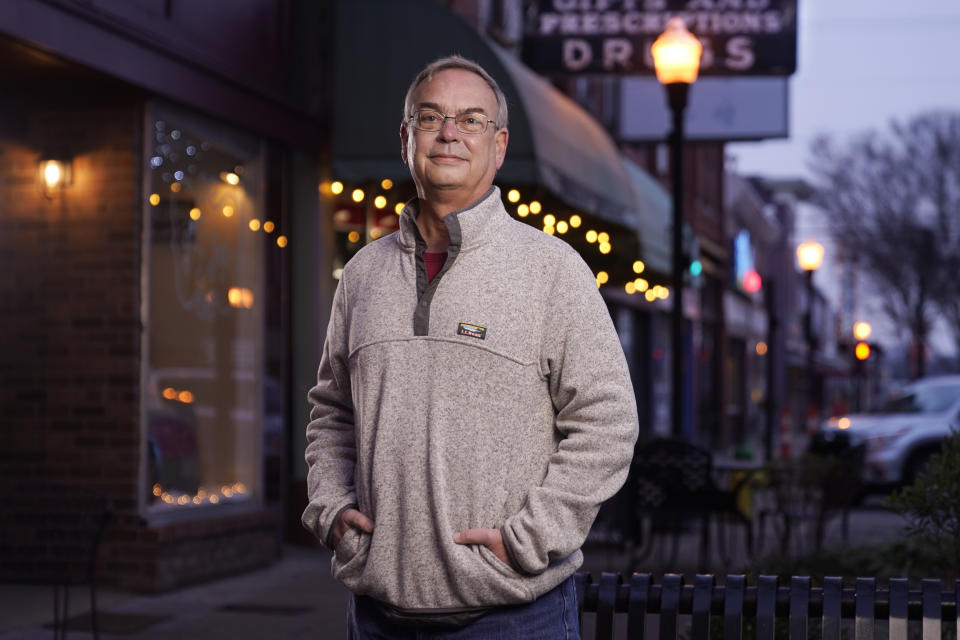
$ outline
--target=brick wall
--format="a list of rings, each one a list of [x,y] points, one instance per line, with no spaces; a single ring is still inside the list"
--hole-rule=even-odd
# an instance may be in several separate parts
[[[69,543],[78,536],[85,504],[80,495],[94,491],[110,497],[121,515],[134,509],[138,463],[139,313],[140,224],[139,199],[140,108],[133,99],[117,106],[50,109],[24,100],[0,134],[0,333],[5,338],[0,363],[0,390],[4,425],[0,433],[0,488],[6,497],[3,555],[4,573],[33,571],[35,576],[63,557],[82,557]],[[60,193],[46,198],[39,184],[39,159],[50,149],[73,157],[73,184]]]
[[[142,101],[121,91],[104,102],[110,106],[78,104],[45,95],[4,105],[0,120],[0,336],[0,416],[0,579],[35,579],[69,570],[82,572],[86,561],[83,532],[91,525],[87,517],[98,499],[111,504],[114,514],[106,529],[98,565],[102,582],[152,592],[268,563],[277,555],[277,515],[265,512],[209,517],[194,523],[149,527],[138,514],[139,432]],[[46,149],[73,157],[73,184],[51,198],[44,195],[39,182],[39,160]]]

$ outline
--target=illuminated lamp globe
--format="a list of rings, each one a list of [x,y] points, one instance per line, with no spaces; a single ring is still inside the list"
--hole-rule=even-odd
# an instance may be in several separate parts
[[[696,81],[698,75],[702,50],[702,46],[698,39],[687,29],[682,18],[674,17],[669,20],[665,30],[657,39],[652,46],[651,51],[658,81],[666,85],[680,83],[691,84]]]
[[[61,184],[64,175],[63,166],[61,162],[54,160],[44,161],[42,168],[43,178],[45,185],[49,188],[55,188]]]
[[[821,266],[824,255],[824,246],[814,240],[808,240],[798,246],[796,251],[799,265],[804,271],[815,271]]]
[[[869,322],[861,321],[853,324],[853,336],[859,341],[864,341],[868,339],[872,333],[872,327]]]

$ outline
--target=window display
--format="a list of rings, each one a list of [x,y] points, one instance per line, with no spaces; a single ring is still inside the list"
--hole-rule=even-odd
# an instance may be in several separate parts
[[[264,215],[261,141],[173,107],[156,104],[149,108],[145,134],[145,289],[144,444],[144,494],[149,513],[201,508],[252,500],[258,496],[262,472],[265,384],[263,358],[265,283],[265,251],[286,246],[275,221]]]

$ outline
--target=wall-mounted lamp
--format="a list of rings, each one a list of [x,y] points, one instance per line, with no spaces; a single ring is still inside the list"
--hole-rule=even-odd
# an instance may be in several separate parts
[[[231,172],[221,172],[219,175],[222,181],[223,181],[230,185],[235,186],[240,183],[240,177],[237,173]]]
[[[42,159],[39,166],[40,181],[45,196],[52,197],[55,193],[72,184],[72,163],[70,160],[50,159]]]

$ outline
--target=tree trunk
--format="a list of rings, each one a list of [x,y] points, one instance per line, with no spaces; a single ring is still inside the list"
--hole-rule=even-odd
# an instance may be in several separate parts
[[[926,376],[925,363],[926,341],[928,330],[925,316],[927,291],[927,275],[925,269],[921,266],[919,270],[919,287],[917,303],[915,307],[914,328],[914,340],[917,346],[916,355],[916,366],[917,380]],[[922,257],[932,255],[928,250],[933,240],[933,233],[928,233],[926,229],[921,229],[921,253],[918,263],[922,264]]]
[[[956,354],[957,362],[957,370],[960,370],[960,331],[955,333],[955,341],[957,350]]]

